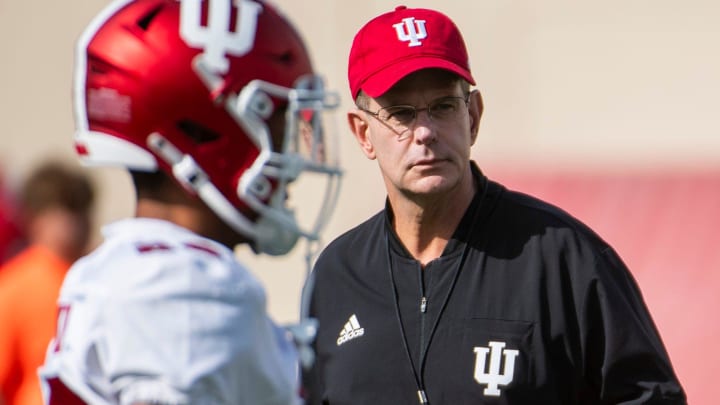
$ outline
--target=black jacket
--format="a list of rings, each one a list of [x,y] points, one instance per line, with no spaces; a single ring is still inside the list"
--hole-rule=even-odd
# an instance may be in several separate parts
[[[685,396],[634,279],[613,249],[590,229],[560,209],[532,197],[508,190],[484,177],[473,164],[473,171],[479,190],[441,257],[428,264],[425,269],[407,253],[390,227],[392,213],[389,208],[331,242],[318,259],[312,275],[314,283],[310,311],[320,324],[315,346],[317,357],[314,367],[303,375],[309,404],[346,404],[391,405],[420,403],[420,390],[430,404],[685,404]]]

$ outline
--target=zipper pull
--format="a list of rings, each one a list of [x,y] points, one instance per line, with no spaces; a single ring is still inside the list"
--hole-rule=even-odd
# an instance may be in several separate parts
[[[420,405],[421,404],[428,404],[428,402],[426,394],[424,390],[418,390],[417,392]]]
[[[425,313],[426,311],[427,305],[427,301],[426,297],[423,296],[421,299],[420,308],[421,313]]]

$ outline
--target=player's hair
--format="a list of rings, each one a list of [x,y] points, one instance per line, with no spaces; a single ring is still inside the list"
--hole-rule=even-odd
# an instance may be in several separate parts
[[[162,201],[166,199],[168,187],[174,187],[174,182],[164,171],[156,171],[152,172],[133,170],[129,170],[136,193],[137,199],[145,198]]]
[[[56,161],[46,162],[34,169],[22,185],[19,196],[19,200],[24,214],[27,218],[31,218],[49,209],[59,207],[73,212],[80,213],[87,211],[92,207],[95,197],[94,185],[88,175],[79,169],[75,169],[66,164]]]

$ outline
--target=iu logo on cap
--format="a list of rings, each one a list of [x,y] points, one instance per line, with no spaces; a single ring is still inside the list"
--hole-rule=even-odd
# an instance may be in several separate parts
[[[403,18],[402,23],[393,24],[399,40],[404,42],[409,41],[408,46],[411,47],[423,45],[419,40],[427,38],[427,33],[425,27],[425,20],[417,20],[413,17]]]

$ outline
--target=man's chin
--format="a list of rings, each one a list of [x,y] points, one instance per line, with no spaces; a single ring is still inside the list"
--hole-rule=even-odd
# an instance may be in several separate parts
[[[411,193],[419,196],[426,195],[426,196],[447,193],[451,193],[457,184],[457,178],[451,178],[444,173],[440,173],[438,174],[427,174],[414,181],[409,189]]]

